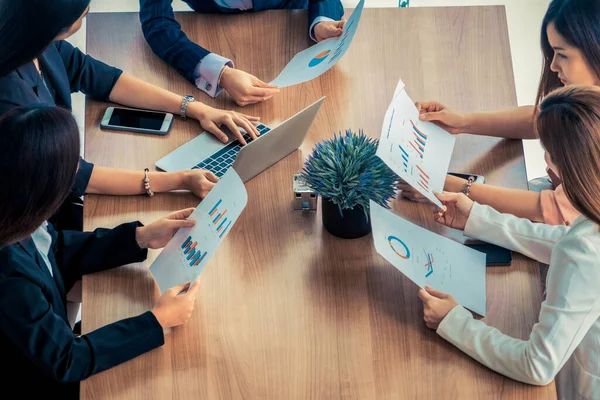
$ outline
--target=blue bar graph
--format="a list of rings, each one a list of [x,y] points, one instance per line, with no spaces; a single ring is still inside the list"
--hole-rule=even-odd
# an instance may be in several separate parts
[[[219,238],[222,238],[228,230],[230,226],[232,223],[230,220],[229,224],[228,224],[220,235]]]

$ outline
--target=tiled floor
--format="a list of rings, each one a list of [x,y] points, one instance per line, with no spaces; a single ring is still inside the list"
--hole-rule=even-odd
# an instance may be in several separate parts
[[[445,6],[505,5],[512,53],[517,99],[520,106],[534,103],[541,66],[541,56],[539,46],[539,28],[549,0],[410,0],[410,7]],[[534,178],[545,174],[545,164],[541,148],[537,141],[524,142],[528,178]],[[139,0],[92,0],[91,12],[116,12],[139,11]],[[81,127],[83,124],[84,106],[83,95],[74,97],[74,109]],[[398,6],[398,0],[366,0],[366,7],[394,7]],[[70,40],[85,51],[85,24],[80,32]],[[180,0],[173,0],[174,10],[191,10],[188,6]],[[353,7],[357,1],[342,0],[346,7]]]

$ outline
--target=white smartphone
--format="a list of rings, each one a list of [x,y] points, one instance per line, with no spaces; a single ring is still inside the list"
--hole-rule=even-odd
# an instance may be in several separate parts
[[[106,129],[127,131],[159,135],[165,135],[169,132],[173,119],[173,114],[161,112],[150,111],[144,110],[109,107],[106,111],[101,123],[101,128]]]

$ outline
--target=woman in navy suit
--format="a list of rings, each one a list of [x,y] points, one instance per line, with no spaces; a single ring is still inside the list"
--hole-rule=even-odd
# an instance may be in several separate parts
[[[138,316],[119,321],[82,336],[75,335],[67,321],[66,294],[83,275],[145,260],[148,248],[162,248],[180,227],[193,226],[195,222],[186,220],[193,209],[183,210],[147,226],[135,222],[121,225],[111,230],[101,228],[89,233],[56,230],[46,222],[68,195],[76,175],[79,162],[79,134],[76,122],[67,110],[43,105],[15,108],[0,119],[0,146],[5,152],[0,159],[0,170],[12,172],[2,177],[3,194],[0,198],[0,345],[3,359],[8,366],[0,376],[1,389],[8,393],[18,393],[21,398],[33,398],[41,393],[52,398],[78,399],[78,382],[92,375],[117,365],[160,346],[164,343],[163,329],[185,324],[191,315],[199,288],[198,282],[173,287],[160,297],[152,310]]]
[[[36,104],[57,105],[71,110],[71,93],[80,91],[87,95],[101,100],[110,101],[137,108],[157,110],[180,114],[183,105],[187,105],[187,116],[198,120],[201,126],[224,141],[228,138],[218,126],[225,125],[245,143],[237,127],[245,128],[254,138],[258,133],[251,122],[259,119],[230,111],[218,110],[193,100],[190,96],[185,98],[144,82],[115,68],[109,66],[86,55],[64,40],[79,30],[88,11],[90,0],[0,0],[0,41],[2,48],[0,55],[0,116],[15,107]],[[60,228],[82,229],[82,215],[78,210],[82,207],[71,206],[85,193],[117,195],[130,195],[146,193],[143,183],[145,176],[144,171],[128,171],[95,166],[82,160],[70,200],[53,221]],[[150,172],[149,177],[152,191],[159,192],[181,189],[192,191],[202,199],[218,180],[212,173],[201,169],[174,173]]]

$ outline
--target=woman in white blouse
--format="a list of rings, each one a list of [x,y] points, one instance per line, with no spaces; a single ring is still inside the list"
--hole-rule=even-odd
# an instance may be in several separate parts
[[[571,227],[538,224],[506,214],[501,214],[489,207],[475,203],[463,194],[445,193],[438,196],[444,204],[444,210],[436,210],[435,217],[437,221],[452,228],[464,230],[465,235],[514,250],[541,262],[550,264],[547,282],[547,296],[541,307],[538,323],[533,327],[529,340],[524,341],[510,337],[474,318],[450,296],[428,287],[419,291],[419,296],[424,303],[424,318],[428,327],[436,329],[438,334],[484,365],[510,378],[533,385],[546,385],[556,378],[560,399],[600,399],[600,88],[579,86],[563,88],[552,93],[544,99],[536,116],[536,130],[546,151],[546,159],[552,170],[562,178],[566,194],[581,214]]]

